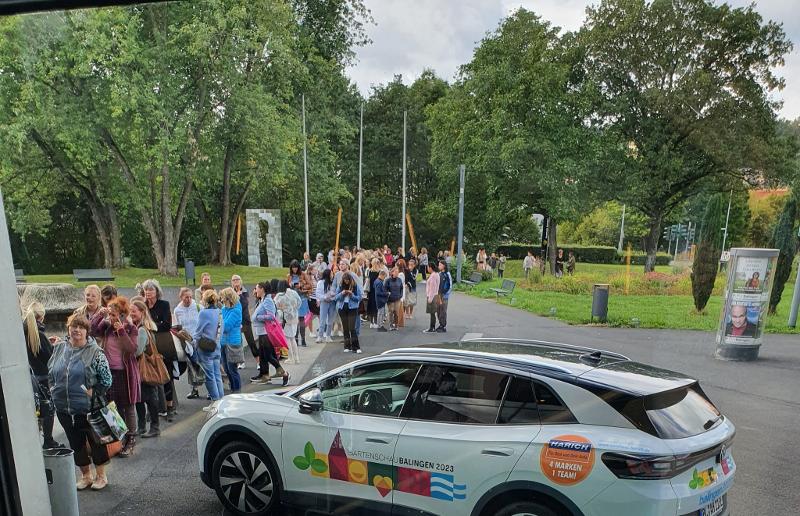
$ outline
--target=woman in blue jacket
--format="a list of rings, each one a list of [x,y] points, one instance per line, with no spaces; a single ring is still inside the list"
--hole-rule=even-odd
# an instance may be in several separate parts
[[[359,316],[358,309],[362,296],[362,290],[355,278],[353,274],[345,272],[343,275],[335,297],[336,306],[342,322],[344,337],[344,352],[349,352],[362,353],[360,347],[356,325],[356,321]]]
[[[223,305],[222,312],[222,328],[220,342],[222,353],[222,362],[229,380],[231,392],[238,393],[241,389],[241,379],[238,368],[238,364],[244,361],[241,330],[242,326],[242,307],[238,294],[231,288],[225,288],[220,293],[220,299]]]
[[[223,385],[220,372],[221,353],[218,343],[218,333],[220,317],[220,311],[217,307],[218,301],[218,293],[212,289],[203,291],[201,302],[204,308],[199,312],[196,326],[193,336],[193,342],[199,343],[202,336],[218,344],[213,351],[204,351],[198,347],[196,352],[206,379],[205,384],[211,400],[217,400],[222,398],[224,394]]]

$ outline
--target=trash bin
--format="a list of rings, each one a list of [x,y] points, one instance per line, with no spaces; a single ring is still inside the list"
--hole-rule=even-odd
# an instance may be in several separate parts
[[[195,265],[193,261],[189,259],[185,259],[185,279],[187,286],[190,280],[192,285],[196,285],[195,280],[196,282],[195,273]]]
[[[52,516],[79,516],[79,510],[76,483],[76,477],[73,450],[66,448],[56,448],[43,451],[45,471],[52,512]]]
[[[600,322],[607,322],[609,291],[609,284],[594,284],[593,289],[592,306],[591,319],[598,318]]]

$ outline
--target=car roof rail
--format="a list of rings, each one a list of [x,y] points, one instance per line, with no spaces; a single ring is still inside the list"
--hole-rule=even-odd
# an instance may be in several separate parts
[[[440,355],[448,357],[479,359],[483,362],[488,362],[504,364],[511,363],[515,365],[523,365],[527,369],[543,370],[548,372],[574,376],[576,373],[570,369],[560,366],[538,362],[534,360],[517,360],[503,356],[493,355],[489,352],[467,351],[463,351],[440,348],[431,348],[411,347],[409,348],[399,348],[388,350],[382,353],[384,355],[398,355],[411,354]]]
[[[479,338],[465,339],[461,342],[499,342],[541,346],[559,350],[579,352],[589,355],[598,356],[595,354],[600,353],[600,356],[621,359],[619,360],[630,361],[630,358],[620,353],[594,348],[569,344],[531,339],[486,337],[487,338]]]

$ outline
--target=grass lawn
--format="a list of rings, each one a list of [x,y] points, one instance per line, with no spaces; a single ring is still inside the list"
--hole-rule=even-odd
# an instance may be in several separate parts
[[[196,282],[199,286],[201,272],[210,272],[212,279],[212,283],[217,286],[222,285],[223,281],[229,280],[233,274],[239,274],[246,286],[250,287],[257,282],[274,278],[284,279],[288,269],[280,268],[252,267],[241,265],[223,266],[196,266]],[[112,270],[115,279],[112,283],[120,288],[131,288],[146,279],[151,278],[158,280],[162,286],[169,287],[184,286],[186,283],[184,277],[184,269],[179,269],[179,275],[174,277],[159,275],[155,269],[124,268]],[[89,284],[85,282],[76,282],[72,274],[64,274],[60,275],[25,275],[26,283],[68,283],[78,286]]]
[[[632,319],[637,318],[639,328],[653,328],[715,330],[718,324],[722,302],[721,295],[712,294],[704,314],[695,313],[692,295],[627,295],[612,291],[609,298],[608,325],[614,327],[628,327],[637,326]],[[551,316],[551,307],[556,309],[555,318],[571,324],[590,324],[592,295],[587,293],[571,293],[547,290],[544,284],[527,284],[522,275],[518,262],[510,262],[511,267],[506,267],[506,275],[517,282],[513,295],[499,299],[500,303],[545,316]],[[766,333],[800,333],[800,328],[792,329],[786,326],[790,304],[794,289],[794,273],[786,284],[776,315],[767,319]],[[610,277],[624,272],[626,267],[618,265],[578,264],[578,275],[586,275],[580,279],[602,282],[604,277]],[[470,295],[492,299],[497,296],[489,289],[500,287],[501,280],[495,279],[465,290]],[[657,272],[670,273],[671,267],[656,267]],[[631,266],[632,273],[641,273],[642,266]]]

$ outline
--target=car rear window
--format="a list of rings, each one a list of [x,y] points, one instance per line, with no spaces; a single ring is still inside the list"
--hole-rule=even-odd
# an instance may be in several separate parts
[[[653,394],[628,402],[622,411],[623,415],[640,428],[652,434],[665,439],[678,439],[702,434],[717,425],[721,420],[721,414],[696,383],[679,389]]]

